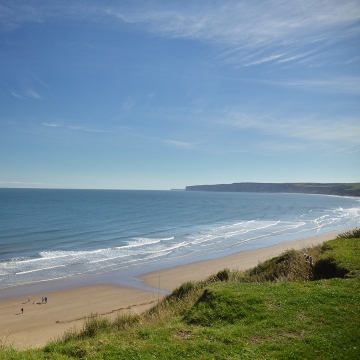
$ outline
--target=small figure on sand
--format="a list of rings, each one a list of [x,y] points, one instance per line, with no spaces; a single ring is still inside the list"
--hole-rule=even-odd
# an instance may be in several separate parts
[[[28,302],[30,302],[30,296],[28,296]]]
[[[24,311],[22,307],[21,310],[21,311],[23,315],[23,311]]]
[[[43,305],[45,303],[46,305],[47,301],[47,297],[45,295],[44,297],[43,295],[42,300]]]

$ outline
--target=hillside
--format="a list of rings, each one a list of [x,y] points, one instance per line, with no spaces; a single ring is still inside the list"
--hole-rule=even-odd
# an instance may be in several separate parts
[[[122,315],[113,324],[107,318],[92,316],[84,324],[83,329],[75,329],[43,348],[18,351],[0,344],[0,359],[141,359],[305,359],[357,359],[360,354],[359,302],[360,298],[360,230],[355,229],[319,246],[305,249],[301,251],[290,250],[245,272],[223,270],[203,281],[185,283],[153,308],[142,315]]]
[[[294,193],[319,194],[345,196],[360,196],[360,183],[262,183],[244,182],[242,183],[207,185],[202,185],[186,186],[186,191],[205,191],[228,192],[251,192],[274,193]]]

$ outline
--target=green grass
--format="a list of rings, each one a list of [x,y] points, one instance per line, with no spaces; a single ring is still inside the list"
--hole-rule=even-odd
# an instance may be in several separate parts
[[[120,317],[112,323],[105,319],[94,316],[88,319],[80,331],[66,333],[62,340],[50,343],[42,349],[19,351],[0,345],[0,359],[172,359],[343,359],[360,359],[360,243],[359,232],[353,231],[320,246],[299,251],[290,250],[245,272],[232,272],[226,269],[201,282],[189,282],[184,284],[155,307],[142,315]],[[313,257],[312,267],[305,259],[304,253]]]

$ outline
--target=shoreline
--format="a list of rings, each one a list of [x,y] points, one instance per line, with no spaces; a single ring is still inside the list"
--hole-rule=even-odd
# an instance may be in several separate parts
[[[140,313],[152,307],[164,296],[161,291],[171,292],[185,282],[201,280],[225,268],[243,270],[248,269],[289,249],[300,249],[316,245],[335,238],[339,234],[348,230],[341,230],[301,239],[282,243],[254,250],[250,250],[214,259],[201,261],[147,273],[136,277],[142,281],[143,288],[120,285],[112,283],[92,284],[74,287],[69,287],[61,290],[30,293],[31,298],[29,302],[27,296],[13,297],[0,301],[0,340],[5,345],[11,345],[18,349],[43,346],[49,341],[60,337],[64,332],[75,328],[80,329],[85,318],[94,314],[103,315],[113,319],[120,314],[128,313]],[[42,304],[41,299],[44,294],[49,298],[47,304]],[[145,290],[145,285],[153,290]],[[21,308],[25,310],[21,314]]]
[[[226,268],[233,270],[246,270],[256,266],[259,263],[279,255],[283,252],[290,249],[300,250],[304,248],[322,244],[323,242],[334,239],[340,234],[352,229],[340,230],[313,236],[272,245],[258,249],[251,250],[247,250],[230,255],[213,259],[201,261],[160,270],[143,274],[139,276],[146,286],[171,292],[185,282],[190,281],[200,281]]]

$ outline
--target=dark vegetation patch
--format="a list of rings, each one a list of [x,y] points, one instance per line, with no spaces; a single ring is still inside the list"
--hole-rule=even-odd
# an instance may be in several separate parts
[[[360,239],[360,228],[358,228],[356,227],[355,229],[347,231],[337,236],[337,239],[353,239],[355,238]]]
[[[314,271],[314,278],[317,279],[322,279],[339,278],[343,278],[350,272],[349,269],[343,268],[338,266],[338,265],[335,258],[331,258],[319,259],[314,266],[313,273]]]

